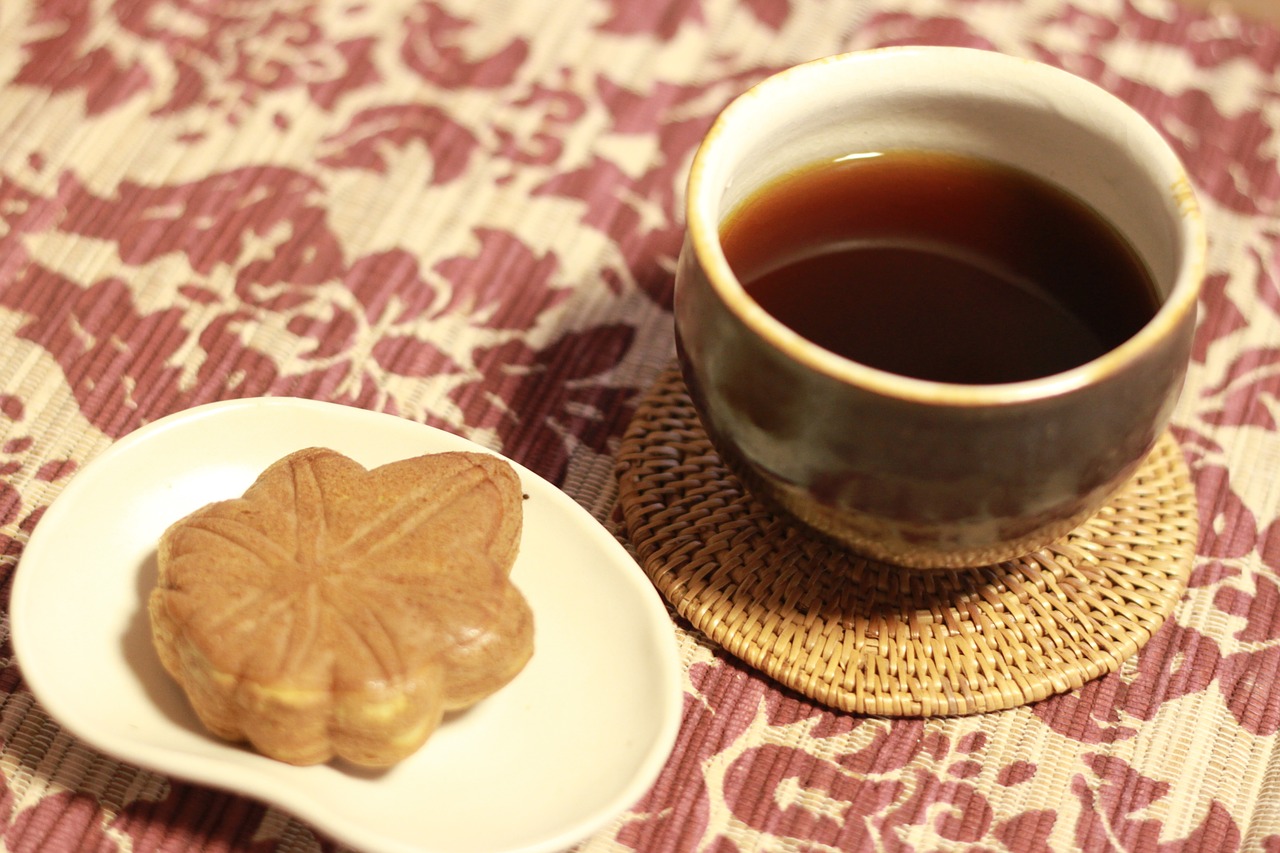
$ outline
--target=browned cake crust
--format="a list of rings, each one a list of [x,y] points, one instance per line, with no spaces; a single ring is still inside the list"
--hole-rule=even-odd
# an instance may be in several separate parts
[[[364,765],[386,766],[421,747],[447,710],[471,705],[509,682],[533,654],[533,623],[530,608],[508,577],[520,543],[523,498],[518,477],[503,459],[480,453],[443,453],[399,461],[371,470],[332,450],[313,448],[291,454],[268,467],[241,498],[210,504],[172,525],[161,537],[158,553],[159,578],[149,602],[154,644],[165,667],[182,686],[201,721],[217,736],[250,743],[263,754],[294,764],[313,764],[339,757]]]

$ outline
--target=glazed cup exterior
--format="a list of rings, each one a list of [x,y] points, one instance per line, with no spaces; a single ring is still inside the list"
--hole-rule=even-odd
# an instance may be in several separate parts
[[[688,181],[686,239],[678,262],[674,308],[677,351],[690,396],[717,451],[754,495],[867,558],[919,569],[973,567],[1018,557],[1053,542],[1091,516],[1133,475],[1167,426],[1187,370],[1205,253],[1203,220],[1188,176],[1164,138],[1130,107],[1093,84],[1056,68],[992,52],[961,48],[917,47],[880,49],[825,58],[777,73],[740,96],[721,113],[695,156]],[[993,385],[959,385],[902,377],[842,358],[798,336],[755,303],[735,278],[719,242],[719,224],[737,203],[763,184],[800,167],[856,153],[901,149],[943,151],[980,157],[1020,168],[1067,190],[1097,211],[1125,236],[1152,272],[1162,303],[1154,318],[1125,343],[1078,368],[1030,381]]]

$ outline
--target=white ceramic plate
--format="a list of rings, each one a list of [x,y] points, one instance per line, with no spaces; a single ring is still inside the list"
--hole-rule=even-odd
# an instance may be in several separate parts
[[[155,579],[155,545],[165,526],[205,503],[238,495],[273,460],[307,446],[331,446],[369,467],[423,453],[480,448],[465,439],[391,415],[299,399],[258,398],[210,404],[157,420],[119,441],[77,474],[39,522],[18,565],[11,601],[11,636],[25,680],[48,712],[74,734],[107,754],[156,771],[259,798],[298,816],[343,843],[371,851],[540,851],[565,848],[593,833],[637,801],[655,780],[673,746],[682,706],[680,667],[671,622],[657,593],[627,552],[579,504],[529,471],[515,465],[526,493],[523,542],[512,576],[535,612],[536,653],[515,681],[471,709],[449,717],[420,751],[388,771],[368,772],[332,764],[294,768],[207,735],[153,652],[144,602]]]

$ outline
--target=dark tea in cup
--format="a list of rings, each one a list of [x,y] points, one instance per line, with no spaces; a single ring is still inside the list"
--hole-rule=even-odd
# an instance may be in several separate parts
[[[830,351],[863,364],[904,376],[949,383],[986,384],[1025,381],[1069,370],[1113,350],[1149,322],[1161,304],[1150,272],[1114,227],[1076,197],[1027,172],[981,159],[949,153],[902,150],[849,155],[795,171],[753,192],[722,223],[719,235],[730,266],[751,297],[789,328]]]

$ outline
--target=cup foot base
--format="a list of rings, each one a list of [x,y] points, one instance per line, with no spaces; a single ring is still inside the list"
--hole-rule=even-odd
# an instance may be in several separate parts
[[[1116,669],[1148,641],[1182,598],[1194,560],[1198,525],[1196,500],[1187,467],[1174,437],[1166,433],[1135,475],[1104,507],[1054,544],[1020,558],[977,568],[921,572],[858,557],[767,508],[749,494],[716,453],[701,426],[677,368],[664,371],[640,403],[620,447],[617,470],[623,529],[648,577],[680,615],[715,644],[789,688],[840,711],[892,716],[960,715],[1008,709],[1071,690]]]

